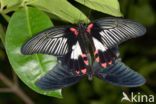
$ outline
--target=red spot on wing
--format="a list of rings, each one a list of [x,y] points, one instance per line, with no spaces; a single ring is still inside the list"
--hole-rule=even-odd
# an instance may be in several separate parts
[[[77,29],[73,28],[70,28],[70,31],[74,33],[75,37],[76,35],[77,37],[78,33]]]
[[[105,68],[107,67],[107,63],[101,63],[101,65],[104,69]]]
[[[96,59],[96,62],[100,62],[100,60],[99,55]]]
[[[88,60],[84,60],[84,62],[87,66],[88,64]]]
[[[85,64],[88,65],[89,63],[88,62],[87,55],[85,54],[81,54],[81,58],[82,57]]]
[[[109,61],[108,64],[111,65],[112,63],[112,61]]]
[[[80,70],[82,71],[81,72],[84,74],[88,73],[87,72],[87,69],[85,68]]]
[[[97,50],[96,49],[94,53],[95,59],[96,62],[100,62],[100,58],[98,54],[100,52]]]
[[[80,74],[80,71],[76,71],[77,74]]]
[[[84,58],[86,57],[86,54],[81,54],[81,57]]]
[[[91,24],[89,24],[86,30],[86,31],[90,33],[90,32],[94,25],[93,24],[92,22]]]
[[[94,55],[97,55],[98,54],[98,50],[95,50]]]

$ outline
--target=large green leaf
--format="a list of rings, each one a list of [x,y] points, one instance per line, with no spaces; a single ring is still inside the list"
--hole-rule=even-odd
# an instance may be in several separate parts
[[[80,3],[81,3],[81,4],[86,6],[94,10],[96,10],[103,13],[109,14],[115,16],[122,16],[122,13],[120,11],[120,7],[118,1],[119,0],[75,0]]]
[[[10,7],[19,3],[20,3],[21,0],[1,0],[1,6],[6,7],[4,6],[9,7]]]
[[[41,55],[35,54],[37,55],[22,55],[20,50],[21,50],[22,43],[23,44],[35,34],[43,30],[52,26],[52,24],[48,16],[43,13],[40,11],[34,8],[30,8],[26,7],[14,13],[10,20],[9,25],[7,29],[6,38],[6,49],[9,60],[14,70],[23,82],[29,86],[32,89],[39,93],[44,94],[50,96],[61,97],[61,90],[51,91],[45,91],[40,89],[34,84],[36,80],[45,74],[49,70],[53,68],[56,63],[56,58],[52,56],[44,55],[39,54]]]
[[[63,20],[73,23],[77,23],[81,21],[86,22],[88,22],[89,21],[85,15],[83,13],[73,6],[66,0],[33,0],[35,1],[31,2],[31,5],[35,6],[49,13],[51,13],[59,17]]]

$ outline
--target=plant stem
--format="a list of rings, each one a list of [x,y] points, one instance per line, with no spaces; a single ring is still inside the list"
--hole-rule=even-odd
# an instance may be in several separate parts
[[[8,23],[9,23],[10,17],[6,14],[2,12],[1,13],[1,14]]]
[[[2,25],[0,23],[0,38],[4,46],[5,46],[5,33]]]
[[[0,93],[9,93],[13,91],[9,88],[0,88]]]
[[[20,89],[17,85],[12,82],[4,75],[0,72],[0,79],[4,84],[10,88],[10,91],[11,89],[13,93],[14,93],[19,97],[26,103],[24,104],[34,104],[34,102],[24,93],[22,89]]]
[[[19,86],[18,79],[18,78],[15,72],[13,70],[12,72],[13,80],[16,85]]]

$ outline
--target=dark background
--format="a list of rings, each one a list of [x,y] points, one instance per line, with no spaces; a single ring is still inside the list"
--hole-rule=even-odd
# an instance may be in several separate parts
[[[122,93],[123,91],[130,94],[132,91],[136,93],[141,92],[141,94],[152,95],[150,94],[155,95],[156,93],[156,58],[156,0],[119,0],[120,4],[121,11],[124,15],[124,18],[127,18],[132,19],[144,25],[147,29],[147,33],[142,37],[136,39],[130,40],[120,45],[120,50],[121,56],[124,62],[133,69],[140,73],[146,78],[147,82],[144,86],[136,88],[123,88],[111,85],[96,78],[89,82],[87,78],[85,78],[75,85],[72,86],[67,88],[63,89],[63,94],[64,98],[63,99],[59,99],[51,97],[44,96],[37,93],[28,88],[24,83],[19,80],[19,85],[20,89],[22,89],[31,100],[37,104],[92,104],[113,104],[111,103],[119,104],[121,103]],[[7,56],[3,47],[2,43],[0,43],[0,71],[5,75],[11,80],[13,80],[12,75],[12,69],[9,63]],[[25,103],[21,99],[20,97],[6,89],[5,88],[6,92],[3,92],[0,88],[0,104],[21,104]],[[102,17],[106,16],[108,16],[101,13],[95,11],[91,11],[91,14],[88,14],[88,9],[77,3],[71,0],[69,1],[74,5],[78,7],[84,12],[91,18],[91,20]],[[1,80],[0,83],[1,88],[5,87],[5,85]],[[55,21],[56,23],[60,24],[64,24],[66,23]],[[7,26],[7,25],[5,21],[2,22]],[[125,104],[129,103],[125,102]]]

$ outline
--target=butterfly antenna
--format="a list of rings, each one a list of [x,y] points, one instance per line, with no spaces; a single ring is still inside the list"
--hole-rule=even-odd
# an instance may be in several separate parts
[[[79,22],[82,22],[81,18],[81,14],[80,12],[78,19],[79,17]],[[84,0],[83,1],[84,3]]]
[[[92,9],[89,8],[89,11],[87,15],[85,20],[83,22],[88,23],[90,22],[89,19],[91,15]],[[81,18],[80,20],[82,14],[80,12],[79,19],[81,23],[82,21],[81,22]],[[83,0],[83,4],[85,5],[86,0]]]
[[[87,15],[88,19],[91,18],[92,9],[90,8],[89,7],[88,17]]]
[[[89,8],[89,11],[87,15],[86,21],[88,22],[91,22],[89,20],[91,17],[92,10],[93,9]],[[85,5],[85,1],[87,0],[82,0],[84,1],[84,5]],[[89,21],[87,21],[87,20],[88,20]]]
[[[79,22],[81,22],[81,12],[79,15]]]

